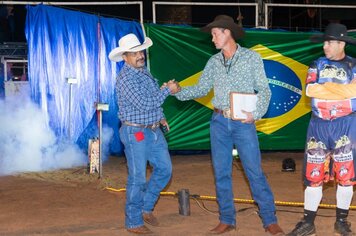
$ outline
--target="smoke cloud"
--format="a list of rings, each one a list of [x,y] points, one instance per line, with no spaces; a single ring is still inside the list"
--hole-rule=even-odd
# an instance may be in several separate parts
[[[8,100],[0,100],[0,175],[8,175],[21,172],[42,171],[86,165],[88,161],[87,157],[77,145],[58,141],[53,131],[47,125],[46,117],[38,107],[38,106],[29,102]]]
[[[107,161],[110,155],[110,141],[111,141],[114,134],[114,130],[106,124],[103,124],[102,131],[102,152],[103,162]]]

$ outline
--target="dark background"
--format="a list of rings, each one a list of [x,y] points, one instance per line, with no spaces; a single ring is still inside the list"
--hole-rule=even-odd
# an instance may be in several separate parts
[[[322,31],[328,23],[332,21],[340,22],[346,25],[350,29],[356,29],[356,9],[329,9],[272,7],[269,14],[270,19],[269,24],[269,29],[279,29],[293,31]],[[161,5],[156,8],[157,23],[162,24],[177,24],[190,25],[196,27],[200,27],[212,21],[215,16],[221,14],[228,14],[236,19],[240,11],[243,18],[242,23],[244,27],[251,28],[255,26],[255,11],[254,7],[240,6],[163,6]],[[26,42],[24,31],[26,18],[26,5],[14,5],[13,16],[7,16],[6,5],[0,5],[0,42]],[[84,12],[100,15],[107,17],[115,17],[126,20],[134,20],[139,21],[139,9],[138,5],[121,5],[103,6],[99,5],[93,6],[81,6],[56,6],[67,9],[78,10]],[[304,4],[308,3],[342,5],[356,5],[356,0],[341,0],[337,1],[327,0],[280,0],[276,1],[266,0],[264,2],[277,3]],[[148,23],[152,22],[152,0],[147,0],[143,2],[144,10],[144,22]],[[252,0],[248,1],[228,0],[219,1],[209,0],[191,0],[195,2],[223,2],[240,3],[247,2],[252,3],[257,2]],[[79,1],[82,2],[91,2],[89,1]],[[69,1],[60,1],[63,2],[71,2]]]

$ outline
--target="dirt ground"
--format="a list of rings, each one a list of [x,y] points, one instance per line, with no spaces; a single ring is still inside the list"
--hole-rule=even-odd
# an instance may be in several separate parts
[[[0,235],[12,236],[33,235],[81,235],[117,236],[133,235],[124,230],[124,221],[125,192],[114,191],[125,187],[127,172],[124,158],[112,157],[103,166],[103,176],[99,180],[97,174],[88,175],[85,168],[78,168],[47,172],[25,173],[14,176],[6,176],[0,177]],[[277,205],[277,214],[280,225],[288,233],[302,217],[303,208],[292,204],[303,202],[303,188],[301,180],[301,165],[303,153],[297,152],[274,152],[262,154],[262,165],[275,196],[275,200],[283,205]],[[147,226],[158,235],[204,235],[218,223],[217,208],[216,202],[212,200],[199,201],[194,199],[190,200],[191,216],[180,216],[178,209],[178,197],[170,195],[160,197],[154,212],[160,222],[160,227]],[[165,192],[177,192],[181,189],[189,189],[190,194],[195,194],[203,196],[215,196],[215,190],[210,155],[188,155],[180,156],[176,155],[172,157],[173,167],[173,177]],[[236,203],[237,215],[237,230],[225,235],[254,236],[265,235],[260,219],[257,213],[257,207],[250,203]],[[235,198],[251,200],[251,195],[240,162],[234,161],[233,176]],[[318,212],[318,216],[316,220],[317,233],[324,236],[333,235],[333,225],[335,218],[335,210],[322,208]],[[335,204],[335,184],[328,184],[324,189],[323,204]],[[281,172],[282,160],[289,157],[293,158],[297,164],[297,172]],[[356,232],[356,215],[355,210],[350,210],[349,220],[354,223],[351,228]],[[351,205],[356,205],[355,198]]]

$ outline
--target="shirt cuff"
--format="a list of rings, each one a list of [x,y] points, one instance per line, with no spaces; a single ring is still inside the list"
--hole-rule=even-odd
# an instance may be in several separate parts
[[[184,87],[182,87],[180,92],[175,93],[173,96],[174,96],[179,100],[184,101],[185,97],[184,96],[183,90],[184,92]]]
[[[162,89],[162,94],[166,97],[170,95],[171,93],[168,87],[166,87]]]

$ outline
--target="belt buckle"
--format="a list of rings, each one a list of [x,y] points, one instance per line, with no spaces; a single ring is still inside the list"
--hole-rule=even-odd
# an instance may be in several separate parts
[[[231,116],[231,113],[229,108],[223,110],[223,115],[225,118],[229,118],[230,120]]]
[[[153,129],[153,130],[159,127],[160,123],[158,122],[153,124],[152,123],[151,129]]]

